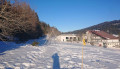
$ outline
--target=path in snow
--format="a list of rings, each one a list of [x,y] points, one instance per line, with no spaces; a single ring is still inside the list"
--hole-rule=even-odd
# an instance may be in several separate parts
[[[50,39],[45,45],[37,47],[34,47],[28,44],[24,46],[22,46],[18,48],[10,50],[6,50],[5,52],[0,53],[0,69],[54,69],[58,68],[63,69],[81,69],[81,65],[82,45],[78,43],[62,43],[58,42],[53,39]],[[84,46],[84,61],[83,59],[84,65],[84,69],[120,69],[120,50],[111,49],[99,47],[91,46]]]

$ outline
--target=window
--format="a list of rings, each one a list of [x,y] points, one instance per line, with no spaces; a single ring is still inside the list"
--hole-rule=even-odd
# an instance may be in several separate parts
[[[69,39],[69,37],[66,37],[66,39]]]
[[[0,30],[0,34],[2,32],[1,28]]]
[[[76,41],[76,37],[75,36],[73,40]]]
[[[73,38],[76,39],[76,37]]]

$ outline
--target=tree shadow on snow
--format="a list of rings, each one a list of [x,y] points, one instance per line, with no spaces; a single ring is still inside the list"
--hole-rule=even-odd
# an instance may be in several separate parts
[[[44,45],[47,40],[45,38],[47,37],[40,37],[42,38],[30,40],[26,42],[22,43],[8,42],[4,42],[0,41],[0,55],[4,55],[5,53],[3,52],[16,49],[22,46],[31,45],[32,43],[32,42],[36,41],[40,43],[39,46],[40,46]]]
[[[49,42],[45,39],[41,40],[43,41],[38,41],[40,42],[39,45],[40,46],[46,45],[47,42]]]
[[[18,48],[23,45],[23,43],[21,44],[17,44],[13,42],[4,42],[0,41],[0,55],[4,55],[5,53],[4,52],[9,50],[13,50],[17,48]]]
[[[52,54],[53,64],[53,69],[60,69],[59,57],[57,53],[56,52],[53,56]]]

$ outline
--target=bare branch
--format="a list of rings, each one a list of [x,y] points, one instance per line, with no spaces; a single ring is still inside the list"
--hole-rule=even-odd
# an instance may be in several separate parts
[[[3,8],[0,14],[1,16],[2,14],[6,8],[8,4],[6,0],[5,0],[6,4]]]

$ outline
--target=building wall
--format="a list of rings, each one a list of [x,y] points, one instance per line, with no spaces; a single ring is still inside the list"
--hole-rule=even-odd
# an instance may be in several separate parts
[[[119,39],[110,39],[108,40],[106,41],[108,42],[119,42]]]
[[[110,43],[106,43],[106,46],[111,47],[119,46],[119,43],[117,42],[113,42],[115,43],[108,42]]]
[[[86,35],[87,37],[87,41],[88,43],[93,42],[104,42],[102,41],[105,40],[100,37],[96,35],[89,32],[87,32]]]

